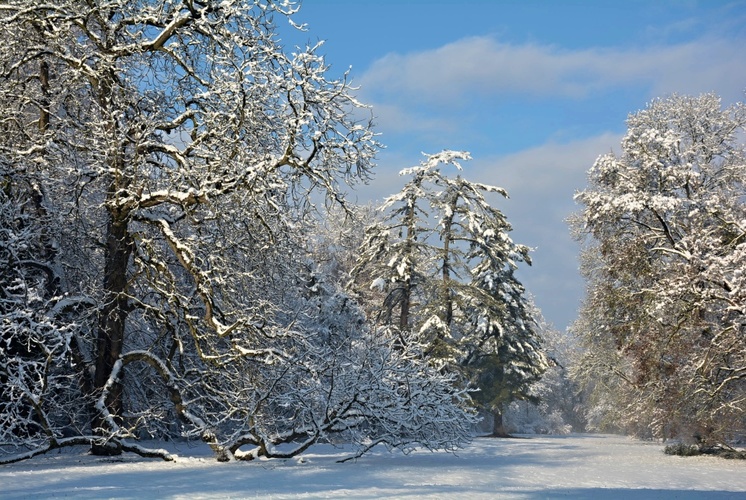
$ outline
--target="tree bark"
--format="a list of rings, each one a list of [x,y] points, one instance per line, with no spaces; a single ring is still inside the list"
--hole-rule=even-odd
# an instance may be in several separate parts
[[[400,331],[404,332],[409,329],[409,320],[412,290],[412,276],[414,272],[414,264],[412,258],[414,247],[415,232],[414,223],[415,218],[414,201],[409,208],[406,216],[407,232],[406,239],[407,243],[406,248],[406,254],[409,259],[409,264],[407,270],[408,276],[404,279],[400,313],[399,324]]]
[[[399,324],[399,329],[403,332],[408,330],[409,326],[409,309],[411,298],[411,285],[409,281],[404,283],[403,289],[400,313]]]
[[[449,201],[448,207],[449,211],[448,215],[444,218],[442,235],[443,245],[443,261],[442,268],[443,290],[443,298],[445,309],[443,320],[445,324],[450,327],[453,320],[453,297],[451,291],[450,277],[451,263],[450,259],[451,253],[450,244],[452,240],[452,232],[453,218],[457,207],[458,195],[453,195]]]
[[[490,436],[495,437],[510,437],[510,435],[507,431],[504,426],[502,410],[496,409],[492,412],[493,414],[493,421],[492,432]]]
[[[121,355],[124,341],[125,324],[128,312],[127,283],[127,270],[132,249],[127,220],[122,218],[117,219],[116,214],[111,214],[108,222],[105,254],[104,301],[99,317],[97,337],[97,350],[94,377],[94,390],[97,392],[102,390],[110,376],[114,365]],[[106,404],[109,411],[116,418],[121,418],[122,410],[122,383],[115,383],[106,399]],[[103,417],[98,411],[93,411],[92,428],[94,434],[104,437],[107,433],[107,425]],[[102,455],[121,454],[121,447],[94,443],[91,450],[93,454]]]
[[[42,59],[40,65],[39,78],[42,96],[40,100],[39,119],[39,132],[44,133],[48,131],[50,119],[49,110],[49,91],[50,87],[49,80],[49,66],[47,62]]]

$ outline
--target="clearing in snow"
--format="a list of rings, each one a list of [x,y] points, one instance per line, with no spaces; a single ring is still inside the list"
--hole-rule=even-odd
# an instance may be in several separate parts
[[[22,462],[0,467],[0,498],[187,498],[191,499],[244,498],[494,498],[609,498],[746,499],[746,461],[704,456],[683,458],[664,454],[661,444],[608,435],[572,435],[567,436],[531,436],[524,439],[500,439],[478,438],[457,454],[418,451],[406,456],[377,449],[356,461],[336,463],[349,455],[350,450],[329,445],[317,445],[301,457],[289,460],[259,460],[252,462],[216,463],[206,447],[183,444],[173,447],[181,457],[172,463],[129,455],[105,458],[87,455],[82,448],[63,450]]]

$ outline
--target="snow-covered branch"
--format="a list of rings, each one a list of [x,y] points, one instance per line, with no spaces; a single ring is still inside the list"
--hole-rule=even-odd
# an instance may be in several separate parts
[[[593,243],[586,252],[589,293],[578,324],[590,350],[589,357],[615,359],[613,372],[599,365],[598,377],[617,372],[626,384],[610,384],[620,405],[627,405],[630,413],[616,420],[641,434],[692,439],[695,433],[702,442],[722,442],[743,420],[739,402],[746,393],[743,377],[746,355],[743,345],[745,297],[742,289],[744,261],[742,221],[746,219],[743,190],[746,167],[744,151],[738,142],[746,124],[746,111],[741,103],[723,110],[717,95],[678,96],[657,100],[628,119],[629,130],[622,143],[622,154],[600,157],[589,172],[589,187],[576,197],[584,206],[577,228]],[[614,357],[608,350],[615,350],[622,356]]]

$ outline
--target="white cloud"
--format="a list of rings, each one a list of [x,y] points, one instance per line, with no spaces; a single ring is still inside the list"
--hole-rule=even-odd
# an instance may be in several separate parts
[[[457,101],[472,93],[493,94],[509,93],[532,96],[582,98],[600,90],[635,84],[649,87],[652,97],[676,92],[685,93],[718,92],[726,101],[741,99],[746,85],[746,67],[743,63],[743,47],[736,43],[710,38],[684,44],[631,49],[621,48],[593,48],[581,50],[567,50],[549,45],[527,44],[519,45],[502,43],[491,37],[470,37],[432,50],[407,54],[389,54],[375,62],[359,81],[367,93],[402,99],[413,99],[431,103]]]
[[[390,103],[365,101],[373,110],[374,122],[377,125],[384,125],[379,130],[385,129],[384,134],[391,134],[395,133],[415,130],[424,132],[431,131],[449,131],[456,126],[452,116],[445,116],[438,114],[423,112],[414,107],[394,103]],[[385,144],[386,138],[385,136],[380,138]]]
[[[466,168],[469,175],[483,182],[495,184],[505,188],[512,198],[519,197],[542,197],[550,194],[552,199],[573,193],[577,189],[581,189],[585,186],[586,173],[598,156],[614,150],[618,151],[622,135],[608,132],[591,137],[565,143],[549,142],[512,154],[491,158],[477,158]],[[549,201],[546,197],[541,199]]]

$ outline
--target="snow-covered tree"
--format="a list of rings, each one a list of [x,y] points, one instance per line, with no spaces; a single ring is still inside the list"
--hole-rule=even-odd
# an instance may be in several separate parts
[[[382,305],[377,308],[380,323],[394,326],[403,332],[410,330],[412,322],[411,309],[414,303],[420,300],[426,283],[429,277],[424,273],[431,267],[430,263],[433,257],[434,249],[428,242],[428,238],[434,232],[428,221],[429,213],[428,197],[425,186],[427,169],[412,171],[412,178],[397,195],[388,198],[380,209],[381,213],[390,209],[390,214],[384,215],[384,220],[375,221],[365,229],[365,238],[361,249],[362,253],[352,274],[359,278],[365,272],[365,278],[371,278],[369,282],[362,283],[363,288],[377,289],[386,295]],[[441,159],[432,159],[431,166],[437,165]],[[409,171],[402,171],[400,175],[406,175]]]
[[[54,447],[65,441],[71,444],[82,441],[56,434],[62,425],[69,425],[77,420],[83,402],[71,387],[75,387],[74,354],[71,343],[73,325],[65,322],[61,315],[62,309],[53,305],[58,286],[53,267],[53,244],[45,229],[46,215],[42,207],[37,204],[39,197],[34,181],[0,160],[0,446],[22,438],[27,444],[49,443]]]
[[[332,80],[318,45],[287,51],[279,44],[276,20],[290,21],[296,7],[292,3],[255,0],[52,0],[10,0],[0,4],[0,159],[7,175],[29,178],[32,209],[44,212],[42,247],[34,262],[54,289],[36,301],[38,287],[18,270],[15,243],[2,247],[16,270],[3,274],[3,292],[16,304],[30,304],[29,319],[12,316],[13,330],[3,328],[3,350],[27,345],[26,368],[3,365],[4,395],[21,391],[22,407],[4,397],[2,421],[25,411],[27,428],[3,433],[2,451],[31,450],[21,457],[65,445],[64,435],[91,444],[93,453],[108,454],[126,450],[169,458],[162,450],[145,450],[135,441],[140,437],[177,434],[202,437],[222,460],[302,452],[304,445],[277,452],[280,443],[310,443],[326,434],[365,424],[369,438],[395,445],[421,439],[424,446],[451,446],[465,437],[460,422],[469,422],[458,394],[443,376],[410,360],[416,350],[387,354],[379,338],[345,297],[332,292],[318,305],[306,291],[313,290],[302,237],[311,189],[335,202],[342,200],[340,184],[367,178],[377,147],[369,122],[359,120],[361,105],[353,96],[346,75]],[[437,406],[444,418],[429,427],[412,415],[411,401]],[[3,215],[3,230],[19,242],[17,215]],[[383,374],[390,385],[359,387],[357,383]],[[366,351],[381,358],[377,364],[367,360]],[[406,392],[401,379],[415,382]],[[402,420],[408,410],[411,427]]]
[[[660,437],[694,438],[708,445],[746,432],[746,350],[744,346],[746,299],[743,286],[743,271],[746,267],[746,154],[743,143],[746,109],[741,102],[723,110],[718,96],[706,94],[696,97],[678,96],[657,100],[629,118],[620,156],[609,154],[600,157],[589,172],[589,187],[576,198],[585,207],[574,224],[588,242],[585,270],[590,290],[576,328],[586,340],[589,351],[586,370],[599,389],[613,386],[624,409],[618,424],[634,431]],[[612,385],[600,384],[610,373],[619,379]]]
[[[431,362],[459,374],[464,382],[477,389],[472,395],[475,401],[492,412],[499,428],[503,406],[514,399],[527,397],[530,384],[538,379],[547,366],[547,360],[541,350],[536,324],[523,287],[513,273],[520,262],[530,263],[527,247],[514,243],[507,234],[512,230],[503,213],[489,204],[485,196],[490,193],[508,196],[501,188],[468,181],[459,175],[452,178],[440,171],[443,165],[452,165],[461,170],[459,161],[470,159],[469,153],[445,151],[429,156],[418,166],[401,171],[412,178],[399,193],[388,198],[382,207],[383,220],[370,226],[357,271],[366,270],[372,278],[370,285],[385,291],[385,298],[380,307],[382,322],[405,332],[413,332],[427,347],[425,352]],[[398,319],[392,314],[398,309]]]
[[[528,391],[529,398],[512,402],[508,405],[504,415],[505,429],[511,433],[563,434],[582,431],[586,429],[584,400],[577,384],[571,377],[571,371],[580,353],[576,340],[566,332],[561,332],[544,320],[538,310],[533,313],[539,319],[538,324],[544,349],[551,361],[550,365],[539,381],[532,384]]]

